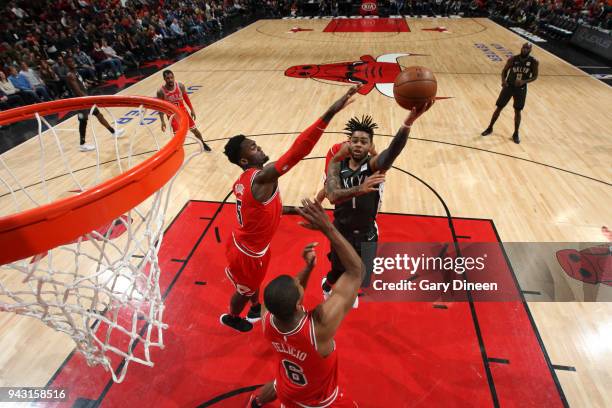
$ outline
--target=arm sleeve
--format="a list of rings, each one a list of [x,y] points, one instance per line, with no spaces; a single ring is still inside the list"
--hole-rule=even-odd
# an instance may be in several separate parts
[[[185,102],[192,112],[194,111],[192,104],[188,95],[185,88],[185,92],[183,92],[183,98]]]
[[[320,138],[327,126],[327,124],[324,120],[320,118],[298,136],[290,148],[275,164],[275,168],[280,175],[285,174],[301,160],[311,152],[313,148]]]

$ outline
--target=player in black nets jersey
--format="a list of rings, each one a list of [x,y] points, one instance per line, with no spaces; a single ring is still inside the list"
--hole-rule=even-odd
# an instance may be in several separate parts
[[[386,173],[406,145],[411,126],[416,119],[432,106],[433,100],[418,109],[413,109],[392,140],[388,148],[373,157],[368,154],[373,141],[373,131],[376,125],[370,116],[365,116],[360,120],[354,117],[348,122],[345,129],[350,135],[350,146],[348,158],[342,157],[343,153],[339,152],[329,164],[326,185],[326,194],[330,202],[335,205],[334,214],[334,225],[351,244],[362,258],[366,271],[362,287],[369,287],[372,270],[372,264],[376,251],[375,245],[366,246],[366,251],[362,252],[362,243],[376,243],[378,239],[378,230],[375,222],[379,207]],[[328,256],[331,263],[331,270],[323,280],[322,287],[325,298],[329,296],[332,287],[345,270],[333,248]]]
[[[530,55],[532,48],[531,43],[523,43],[520,54],[509,58],[502,72],[502,89],[496,103],[497,107],[493,114],[489,126],[482,132],[481,136],[486,136],[492,133],[493,127],[501,112],[512,97],[515,113],[515,128],[513,136],[513,140],[516,144],[520,143],[519,132],[519,128],[521,120],[521,112],[525,105],[527,90],[527,83],[535,81],[538,76],[538,61]]]
[[[86,132],[89,114],[91,112],[106,129],[115,137],[122,137],[125,131],[124,129],[114,129],[102,114],[97,107],[92,110],[88,109],[83,109],[78,114],[80,141],[79,151],[84,152],[95,150],[95,146],[91,144],[86,144]],[[69,70],[69,71],[66,77],[66,82],[74,97],[83,97],[88,96],[87,88],[85,83],[78,72],[76,63],[73,57],[69,56],[66,60],[66,64]]]

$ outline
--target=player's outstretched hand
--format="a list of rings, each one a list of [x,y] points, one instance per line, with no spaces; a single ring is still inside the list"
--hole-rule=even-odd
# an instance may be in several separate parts
[[[295,208],[305,221],[298,222],[300,225],[309,229],[322,231],[324,234],[334,228],[328,216],[320,203],[311,201],[310,199],[302,199],[302,208]]]
[[[364,182],[360,186],[360,194],[367,194],[371,192],[377,191],[379,184],[385,182],[385,174],[378,171],[366,178]]]
[[[328,110],[332,115],[334,115],[343,109],[355,100],[351,98],[357,93],[361,86],[362,85],[355,85],[350,88],[342,97],[332,104]]]
[[[302,256],[307,266],[312,267],[316,266],[316,253],[314,249],[318,244],[318,242],[312,242],[305,246],[303,250]]]
[[[196,118],[196,115],[194,111],[191,111],[191,117],[195,122]]]
[[[426,103],[417,108],[417,107],[412,108],[408,117],[405,122],[404,122],[406,126],[410,126],[424,113],[431,108],[435,102],[435,101],[434,97]]]

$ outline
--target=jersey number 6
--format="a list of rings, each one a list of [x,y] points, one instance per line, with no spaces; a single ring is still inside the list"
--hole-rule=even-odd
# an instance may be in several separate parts
[[[302,368],[298,365],[288,360],[283,360],[282,363],[286,371],[287,376],[290,381],[295,384],[300,386],[304,386],[307,384],[307,380],[305,376]]]

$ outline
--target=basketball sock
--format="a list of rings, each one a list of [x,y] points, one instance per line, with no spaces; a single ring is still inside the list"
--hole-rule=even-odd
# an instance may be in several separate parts
[[[258,303],[251,306],[247,314],[246,319],[248,321],[251,323],[255,323],[261,319],[261,305],[262,304]]]
[[[85,144],[86,140],[86,132],[87,120],[83,119],[79,119],[79,127],[80,143],[81,145]]]

